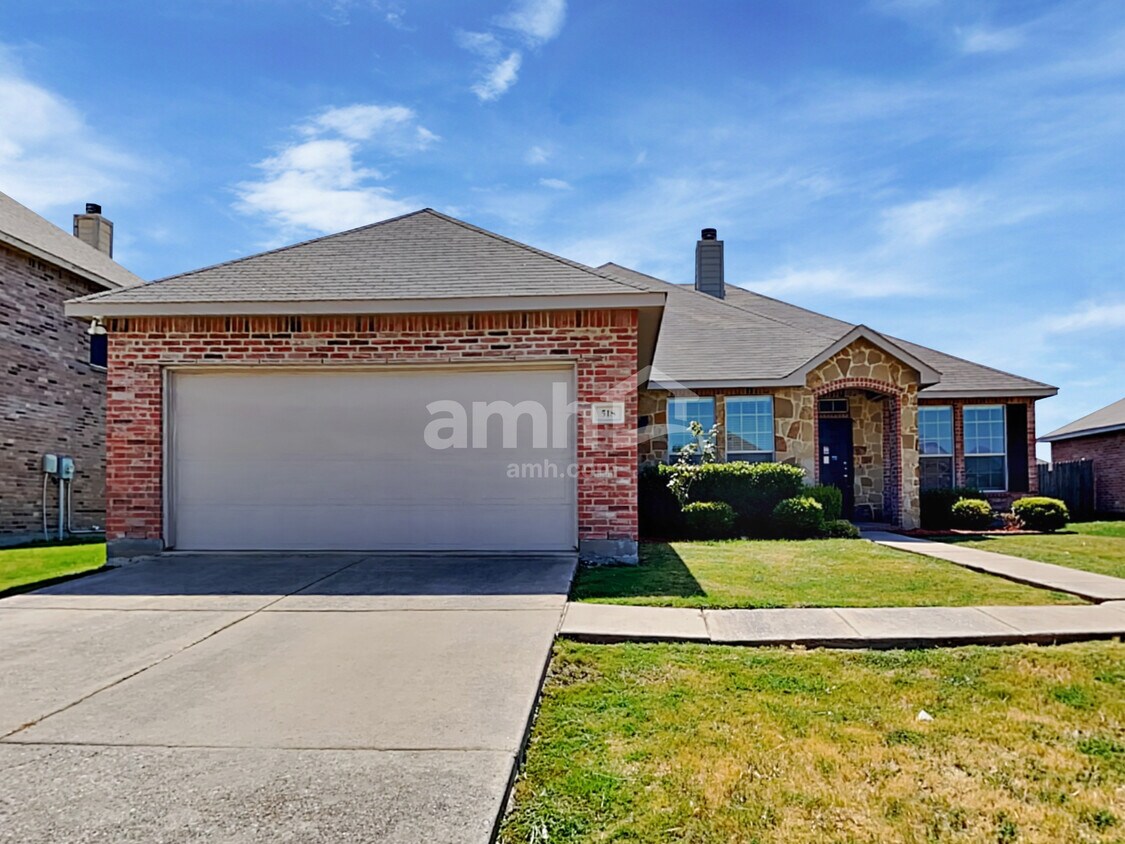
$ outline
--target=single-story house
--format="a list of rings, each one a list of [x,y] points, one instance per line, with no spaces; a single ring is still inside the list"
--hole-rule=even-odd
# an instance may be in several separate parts
[[[1040,439],[1051,444],[1052,462],[1092,460],[1094,472],[1094,507],[1097,512],[1108,514],[1125,514],[1125,397],[1105,407],[1051,432]]]
[[[0,193],[0,357],[5,365],[0,370],[0,542],[7,544],[42,537],[45,517],[51,531],[57,530],[57,482],[44,483],[43,458],[46,453],[73,458],[75,473],[69,484],[72,512],[67,520],[75,530],[105,525],[105,335],[88,335],[86,325],[66,317],[64,307],[68,299],[100,291],[111,291],[142,284],[143,280],[112,260],[113,225],[95,204],[86,205],[86,213],[74,215],[73,234],[66,232],[4,193]]]
[[[806,467],[810,478],[843,486],[856,516],[916,524],[920,485],[976,484],[1004,501],[1034,489],[1034,402],[1055,389],[725,285],[721,242],[709,228],[698,243],[695,287],[677,286],[615,265],[592,269],[429,210],[132,288],[75,299],[67,313],[106,325],[109,338],[108,529],[112,554],[178,549],[327,549],[572,551],[627,559],[636,555],[638,462],[674,458],[691,420],[721,424],[723,458],[788,461]]]

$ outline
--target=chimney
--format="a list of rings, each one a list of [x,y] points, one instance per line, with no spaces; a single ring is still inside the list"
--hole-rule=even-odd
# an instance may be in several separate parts
[[[695,289],[721,299],[725,298],[724,261],[724,242],[717,239],[717,231],[713,228],[704,228],[701,232],[701,239],[697,242],[695,268],[696,266]]]
[[[86,203],[84,214],[75,214],[73,220],[73,230],[74,236],[112,258],[113,252],[113,223],[101,215],[102,209],[100,205],[93,203]]]

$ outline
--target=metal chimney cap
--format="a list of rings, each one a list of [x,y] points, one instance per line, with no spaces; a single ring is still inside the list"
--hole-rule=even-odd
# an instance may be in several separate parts
[[[701,232],[701,240],[717,240],[717,230],[714,228],[704,228]]]
[[[85,214],[102,214],[102,205],[95,203],[86,203],[85,208]]]

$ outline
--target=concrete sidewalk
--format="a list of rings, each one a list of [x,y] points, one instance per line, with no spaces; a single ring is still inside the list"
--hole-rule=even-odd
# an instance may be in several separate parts
[[[1075,595],[1096,602],[1125,600],[1125,579],[1118,578],[954,544],[922,539],[884,531],[863,531],[863,537],[878,544],[894,549],[944,560],[977,571],[1002,577],[1013,581]]]
[[[711,610],[641,607],[587,603],[569,603],[559,633],[564,638],[597,643],[672,641],[746,645],[792,645],[859,648],[907,647],[980,644],[1056,643],[1125,636],[1125,600],[1090,606],[957,607],[804,609],[755,609]]]

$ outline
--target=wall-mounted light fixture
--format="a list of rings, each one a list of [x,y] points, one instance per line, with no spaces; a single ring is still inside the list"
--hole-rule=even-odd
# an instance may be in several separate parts
[[[105,335],[107,332],[106,328],[100,317],[93,317],[87,332],[90,335]]]

